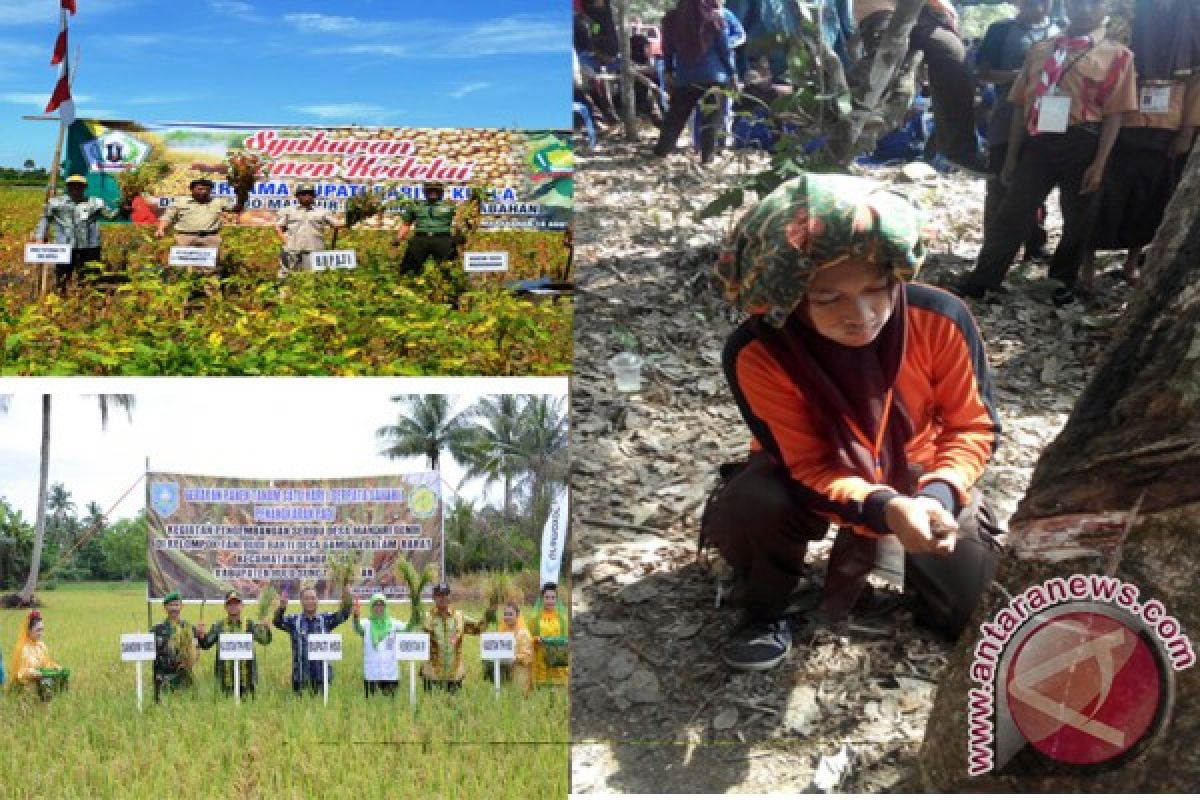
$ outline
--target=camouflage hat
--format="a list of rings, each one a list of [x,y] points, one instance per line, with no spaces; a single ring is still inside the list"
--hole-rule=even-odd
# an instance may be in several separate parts
[[[781,184],[743,217],[719,259],[715,271],[725,287],[727,299],[748,313],[764,315],[769,324],[780,327],[801,301],[813,273],[849,258],[860,258],[888,265],[896,276],[907,281],[915,275],[925,257],[920,212],[907,198],[867,180],[844,175],[806,174]]]
[[[191,180],[189,184],[189,189],[201,185],[205,185],[212,189],[215,184],[210,178],[202,177]]]
[[[311,194],[315,195],[315,188],[313,184],[307,183],[303,183],[297,185],[294,191],[294,195],[307,194]]]
[[[232,602],[242,603],[239,593],[235,590],[228,590],[224,596],[224,604],[227,605]]]
[[[86,186],[88,182],[87,178],[78,174],[74,174],[65,179],[65,184],[69,185],[72,184],[81,184]]]

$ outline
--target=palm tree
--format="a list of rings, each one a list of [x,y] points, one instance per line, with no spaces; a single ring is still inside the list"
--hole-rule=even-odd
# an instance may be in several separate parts
[[[568,445],[569,439],[568,417],[564,412],[562,399],[546,395],[532,396],[522,411],[521,435],[519,441],[525,484],[529,496],[531,531],[535,534],[542,529],[549,514],[555,493],[568,481],[569,469]]]
[[[482,478],[486,487],[503,481],[503,511],[505,519],[512,518],[514,483],[521,473],[522,459],[518,442],[521,435],[522,412],[530,397],[524,395],[501,395],[481,398],[470,410],[475,421],[471,426],[463,464],[468,469],[464,480]]]
[[[70,493],[62,483],[55,483],[49,487],[46,501],[54,531],[60,547],[68,546],[75,533],[74,516],[76,507]]]
[[[42,423],[38,499],[33,548],[28,578],[23,588],[17,595],[20,605],[31,605],[40,570],[40,562],[45,536],[48,494],[49,455],[51,432],[52,403],[50,394],[42,394]],[[111,407],[124,409],[131,420],[135,400],[134,395],[95,395],[99,407],[102,429],[106,429]],[[12,396],[0,396],[0,410],[7,411]]]
[[[467,411],[452,413],[454,396],[434,394],[430,395],[397,395],[390,399],[402,407],[396,423],[377,428],[376,437],[387,444],[380,453],[388,458],[397,459],[424,455],[430,470],[438,471],[442,451],[447,451],[459,462],[466,442],[470,415]]]
[[[476,511],[473,501],[466,500],[456,495],[444,515],[444,532],[449,564],[449,572],[456,575],[465,572],[470,563],[475,547],[475,519]]]

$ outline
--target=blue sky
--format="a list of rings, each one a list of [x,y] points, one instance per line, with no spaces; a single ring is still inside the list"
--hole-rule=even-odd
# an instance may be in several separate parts
[[[178,121],[467,127],[569,128],[570,124],[570,4],[565,0],[452,0],[421,4],[399,0],[171,0],[77,0],[78,13],[71,21],[71,51],[80,50],[79,69],[73,91],[79,117],[133,119],[145,122]],[[41,113],[58,76],[49,59],[58,28],[58,0],[0,0],[0,165],[18,166],[27,158],[44,167],[51,158],[56,128],[52,122],[21,121],[21,115]]]

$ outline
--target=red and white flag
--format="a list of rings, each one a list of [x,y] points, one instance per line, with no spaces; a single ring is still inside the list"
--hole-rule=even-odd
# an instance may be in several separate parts
[[[63,62],[67,55],[68,43],[68,32],[66,26],[64,17],[64,24],[58,35],[55,44],[51,62],[51,65],[57,65]]]
[[[74,121],[75,115],[74,101],[71,96],[68,78],[64,70],[45,109],[45,114],[58,110],[60,118],[65,125],[69,125]]]
[[[61,0],[61,7],[68,12],[73,15],[76,13],[76,0]]]

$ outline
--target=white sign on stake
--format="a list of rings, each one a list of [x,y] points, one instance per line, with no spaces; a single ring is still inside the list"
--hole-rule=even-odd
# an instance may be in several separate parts
[[[310,269],[314,271],[321,271],[335,269],[353,269],[357,267],[356,250],[329,250],[327,251],[313,251],[307,257]]]
[[[154,635],[147,633],[137,633],[120,635],[121,660],[127,662],[136,662],[136,691],[137,707],[140,713],[143,706],[143,669],[142,664],[147,661],[154,661],[156,653]]]
[[[246,633],[223,634],[219,634],[218,647],[218,659],[225,661],[247,661],[253,659],[253,643],[252,634]],[[240,704],[240,665],[235,665],[233,672],[235,701]]]
[[[398,661],[407,661],[409,665],[409,687],[410,705],[415,707],[416,701],[416,665],[418,661],[428,661],[430,657],[430,638],[428,633],[405,633],[394,635],[395,645],[395,653]]]
[[[189,247],[170,247],[169,266],[212,268],[217,266],[217,248]]]
[[[133,634],[124,634],[120,635],[121,660],[129,662],[153,661],[155,657],[155,642],[153,634],[147,633],[137,633]]]
[[[465,252],[463,264],[465,272],[507,272],[509,268],[509,253],[505,251],[477,251],[473,252]]]
[[[495,693],[498,699],[500,688],[500,661],[515,661],[515,636],[511,633],[482,633],[481,638],[481,658],[485,661],[489,660],[493,662],[493,670]]]
[[[64,244],[44,244],[30,243],[25,245],[25,263],[32,264],[71,264],[71,246]]]
[[[307,638],[309,661],[322,661],[322,676],[324,705],[328,706],[329,676],[329,661],[342,660],[342,639],[340,634],[309,634]]]

